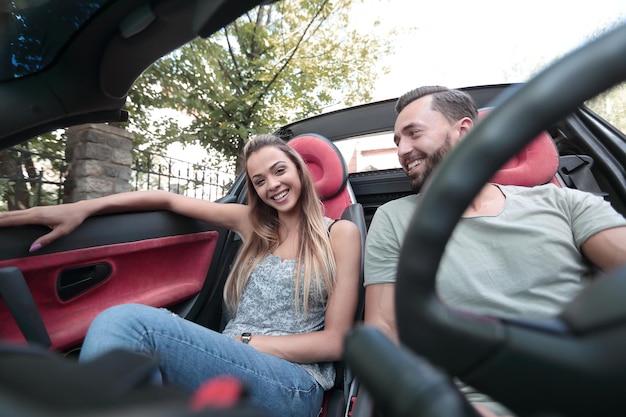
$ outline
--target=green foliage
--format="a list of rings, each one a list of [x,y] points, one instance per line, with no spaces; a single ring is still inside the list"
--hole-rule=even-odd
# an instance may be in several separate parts
[[[65,171],[65,164],[64,157],[66,140],[64,135],[60,130],[39,136],[17,147],[0,151],[0,210],[10,210],[27,208],[37,205],[50,205],[57,204],[60,199],[58,186],[62,181],[62,177]]]
[[[57,159],[51,163],[55,170],[62,170],[64,162],[61,160],[65,158],[65,153],[67,138],[63,129],[58,131],[50,132],[39,136],[34,140],[28,142],[24,142],[21,147],[25,148],[34,153],[40,154]]]
[[[370,92],[376,79],[375,66],[380,57],[389,51],[387,40],[376,39],[350,28],[350,10],[353,0],[286,0],[255,9],[207,39],[198,39],[162,59],[146,70],[128,95],[132,129],[143,146],[162,148],[175,141],[190,144],[198,143],[232,161],[240,155],[247,139],[254,134],[272,132],[281,125],[319,112],[325,107],[336,104],[348,105],[371,100]],[[154,109],[174,109],[189,119],[186,124],[176,114],[155,118],[149,116]]]
[[[0,212],[9,210],[9,198],[13,195],[12,191],[13,185],[10,181],[0,177],[0,196],[3,196],[0,200]]]

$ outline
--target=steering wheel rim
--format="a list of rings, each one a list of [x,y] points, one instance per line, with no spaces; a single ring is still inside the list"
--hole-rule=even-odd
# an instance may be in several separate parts
[[[453,150],[434,173],[418,208],[413,214],[400,255],[395,296],[399,337],[403,344],[455,375],[468,373],[487,357],[497,351],[505,341],[508,326],[499,320],[458,311],[446,306],[437,298],[435,290],[435,277],[445,246],[462,214],[482,187],[507,160],[518,152],[542,130],[575,110],[579,104],[626,79],[626,24],[622,24],[584,47],[576,50],[554,64],[525,84],[512,88],[496,99],[493,110]]]

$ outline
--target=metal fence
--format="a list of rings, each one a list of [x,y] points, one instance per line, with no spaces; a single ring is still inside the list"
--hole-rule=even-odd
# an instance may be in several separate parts
[[[41,205],[51,205],[63,203],[65,181],[67,173],[66,161],[62,158],[30,151],[19,147],[0,151],[0,211],[20,209]],[[161,189],[201,199],[213,201],[225,195],[235,179],[234,175],[209,169],[203,165],[147,152],[137,152],[138,157],[132,167],[130,185],[133,190]]]
[[[234,181],[235,175],[208,169],[203,165],[189,162],[148,152],[140,152],[138,157],[135,161],[131,178],[131,187],[135,190],[162,189],[200,199],[213,201],[224,196]]]
[[[22,209],[39,205],[48,205],[61,204],[63,199],[63,189],[67,168],[64,159],[55,156],[35,152],[15,147],[0,151],[0,210],[11,210]]]

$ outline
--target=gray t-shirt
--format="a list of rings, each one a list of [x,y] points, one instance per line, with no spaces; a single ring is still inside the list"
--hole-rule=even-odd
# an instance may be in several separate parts
[[[551,185],[534,187],[499,186],[506,198],[502,212],[495,216],[484,216],[460,219],[443,254],[437,274],[437,291],[442,300],[452,306],[483,314],[537,318],[554,316],[581,288],[586,277],[592,275],[592,267],[581,254],[581,246],[590,237],[601,230],[626,225],[626,220],[601,198],[585,192]],[[365,257],[365,285],[395,281],[400,249],[420,196],[412,195],[385,204],[377,210],[368,232]]]
[[[477,313],[503,317],[545,318],[554,316],[578,293],[594,270],[581,253],[581,245],[596,232],[619,226],[626,226],[626,220],[601,198],[585,192],[548,185],[533,187],[499,186],[506,198],[504,209],[497,216],[485,216],[460,219],[446,247],[438,269],[436,287],[440,298],[449,305]],[[412,216],[420,199],[420,195],[412,195],[388,203],[380,207],[375,214],[368,232],[364,262],[365,272],[365,285],[395,282],[400,250]],[[513,414],[505,408],[470,387],[458,384],[470,401],[481,403],[499,415]]]
[[[260,335],[287,335],[311,332],[320,330],[324,327],[325,311],[328,295],[325,289],[321,295],[312,284],[311,288],[307,314],[296,310],[294,299],[294,276],[297,265],[297,260],[283,260],[279,257],[270,254],[262,260],[253,271],[250,277],[240,300],[235,314],[223,330],[223,334],[232,337],[238,337],[244,332]],[[335,370],[332,362],[300,364],[320,385],[325,390],[332,388],[335,377]],[[304,289],[300,290],[300,306],[303,305]]]

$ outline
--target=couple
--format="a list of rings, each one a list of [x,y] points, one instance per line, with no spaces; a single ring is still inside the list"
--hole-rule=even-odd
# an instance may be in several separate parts
[[[245,241],[225,287],[224,298],[233,315],[221,334],[172,315],[165,310],[136,305],[119,305],[101,313],[90,326],[79,360],[86,361],[116,347],[129,349],[160,357],[160,372],[154,378],[191,391],[213,376],[231,373],[249,387],[252,402],[276,416],[318,416],[324,391],[333,385],[334,373],[332,362],[342,358],[343,340],[352,323],[357,302],[360,255],[360,237],[357,227],[348,221],[335,221],[324,217],[309,174],[299,154],[270,134],[252,138],[244,150],[248,196],[248,205],[222,205],[162,192],[125,193],[78,203],[0,214],[0,225],[45,224],[53,230],[33,243],[32,251],[72,231],[88,216],[123,211],[165,209],[233,230]],[[585,259],[606,271],[626,261],[626,221],[605,202],[585,193],[548,186],[527,189],[488,184],[465,213],[462,222],[494,222],[491,228],[479,226],[485,235],[508,233],[506,238],[519,239],[514,230],[499,229],[510,223],[497,221],[512,212],[525,222],[532,223],[534,209],[543,212],[549,228],[565,209],[568,233],[556,245],[563,248],[562,276],[508,269],[507,253],[494,253],[482,247],[482,258],[475,257],[481,246],[473,242],[474,234],[456,233],[451,242],[463,250],[447,249],[438,279],[441,298],[455,306],[497,315],[509,314],[508,306],[520,306],[518,314],[552,315],[581,288],[583,277],[590,268]],[[476,106],[463,92],[437,87],[425,87],[410,91],[398,100],[394,137],[401,163],[416,192],[440,160],[468,132],[476,121]],[[372,222],[366,246],[366,322],[379,327],[393,339],[397,339],[393,301],[395,271],[400,245],[419,196],[410,196],[381,206]],[[507,411],[475,392],[467,395],[483,415],[506,415]],[[535,286],[558,289],[535,302],[536,308],[516,295],[527,296]],[[491,261],[494,268],[507,268],[507,282],[492,282],[484,262]],[[524,248],[543,245],[552,232],[531,235],[538,243],[530,246],[525,233]],[[509,296],[510,287],[520,290]],[[473,253],[466,253],[468,240]],[[464,274],[454,272],[462,265]]]

